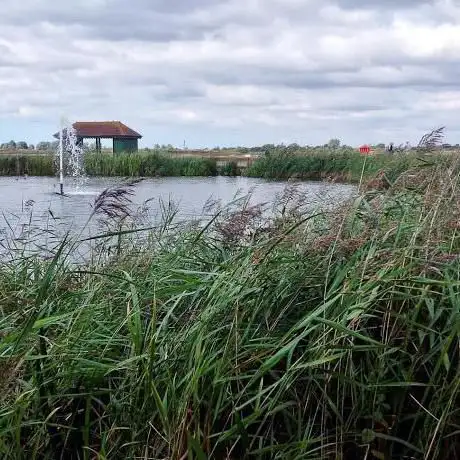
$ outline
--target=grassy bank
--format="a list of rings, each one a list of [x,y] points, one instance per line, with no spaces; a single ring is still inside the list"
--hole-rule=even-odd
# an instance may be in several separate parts
[[[298,155],[290,153],[277,153],[268,155],[254,161],[250,168],[242,173],[251,177],[258,177],[274,179],[288,179],[293,178],[319,180],[325,179],[346,182],[359,182],[362,174],[365,180],[383,170],[391,180],[418,162],[416,154],[381,155],[365,157],[356,152],[347,150],[342,152],[322,151],[305,155]],[[241,173],[235,162],[217,168],[215,159],[203,158],[172,158],[163,154],[142,152],[137,154],[113,156],[107,155],[87,154],[85,158],[85,169],[87,174],[91,176],[151,177],[162,176],[211,176],[219,174],[233,176]],[[56,169],[53,156],[29,156],[16,157],[0,156],[0,175],[12,176],[26,174],[36,176],[54,176]]]
[[[331,214],[306,215],[289,201],[289,190],[278,214],[261,227],[259,209],[245,207],[220,214],[204,229],[191,225],[174,225],[169,218],[149,232],[141,247],[129,233],[116,237],[116,257],[108,242],[93,249],[107,260],[78,270],[67,261],[79,247],[74,241],[63,242],[52,261],[18,255],[0,266],[1,315],[0,320],[0,457],[6,459],[70,458],[223,459],[385,459],[400,458],[453,459],[460,456],[459,367],[460,300],[459,164],[446,163],[401,175],[387,191],[369,184],[358,199]],[[111,206],[105,194],[93,209],[107,219]]]

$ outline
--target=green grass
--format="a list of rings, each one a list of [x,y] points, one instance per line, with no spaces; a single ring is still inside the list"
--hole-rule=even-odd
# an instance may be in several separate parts
[[[459,166],[448,162],[403,174],[386,192],[370,189],[348,205],[330,214],[302,215],[287,205],[266,230],[249,239],[243,230],[257,226],[250,209],[220,214],[206,227],[176,226],[167,222],[150,231],[142,246],[133,240],[135,234],[120,234],[117,243],[119,255],[84,268],[73,266],[69,261],[79,243],[64,240],[51,261],[18,255],[0,266],[0,457],[6,459],[70,458],[103,459],[226,459],[380,459],[403,458],[452,459],[460,456],[459,367],[460,301]],[[108,243],[94,248],[95,253],[108,251]]]
[[[217,170],[215,161],[204,158],[170,158],[167,156],[155,153],[137,153],[139,154],[119,155],[115,156],[92,154],[88,154],[85,158],[85,168],[88,175],[95,176],[124,176],[135,177],[140,176],[144,177],[165,176],[212,176],[217,174]]]
[[[34,156],[30,155],[6,156],[0,155],[0,176],[11,176],[27,174],[33,176],[54,176],[54,160],[52,156],[44,156],[38,155]]]

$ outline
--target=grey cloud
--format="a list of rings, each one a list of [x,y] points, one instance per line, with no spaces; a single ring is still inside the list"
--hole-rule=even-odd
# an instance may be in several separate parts
[[[150,10],[172,14],[186,14],[199,9],[203,9],[212,6],[216,4],[216,0],[173,0],[175,1],[167,0],[135,0],[129,3],[135,8],[139,8],[143,10]],[[114,9],[122,9],[126,3],[124,0],[112,0],[110,3],[110,7]]]
[[[167,88],[163,93],[161,97],[166,100],[174,100],[178,101],[183,100],[187,100],[201,98],[205,96],[205,92],[204,89],[195,87],[188,87],[182,86],[180,87]]]
[[[383,104],[377,104],[370,102],[367,103],[364,102],[360,103],[354,103],[341,105],[335,108],[336,111],[345,112],[376,112],[383,111],[388,109],[387,105]]]
[[[25,0],[23,4],[10,0],[6,0],[7,4],[0,18],[0,23],[22,25],[26,17],[29,25],[47,23],[65,27],[78,26],[75,32],[78,36],[85,36],[91,38],[100,38],[108,40],[146,40],[164,42],[175,40],[187,40],[200,38],[215,29],[205,25],[195,26],[187,22],[187,16],[197,10],[213,4],[213,0],[199,0],[189,1],[183,0],[171,2],[166,0],[149,1],[145,0],[108,0],[104,2],[95,1],[82,8],[76,8],[73,2],[49,3],[53,6],[49,9],[43,6],[47,1],[37,5],[29,0]]]
[[[2,68],[17,67],[21,67],[22,65],[20,61],[17,56],[14,55],[7,46],[3,45],[0,42],[0,69]]]
[[[436,0],[336,0],[336,2],[340,7],[350,9],[386,9],[394,10],[404,8],[412,8],[419,7],[423,5],[432,5],[436,3]]]
[[[445,66],[434,65],[431,67],[438,75],[423,74],[429,69],[425,67],[414,67],[409,71],[399,71],[397,67],[390,68],[390,76],[377,76],[372,79],[361,74],[358,68],[352,69],[344,69],[340,68],[327,70],[305,71],[298,71],[287,68],[283,69],[266,67],[262,68],[244,68],[239,72],[231,72],[230,68],[208,70],[206,74],[209,80],[216,84],[236,85],[250,84],[271,87],[284,87],[296,89],[315,89],[322,90],[334,87],[341,88],[402,88],[413,87],[431,89],[435,91],[440,88],[457,88],[460,75],[459,66],[443,65]],[[395,77],[392,78],[391,71]]]

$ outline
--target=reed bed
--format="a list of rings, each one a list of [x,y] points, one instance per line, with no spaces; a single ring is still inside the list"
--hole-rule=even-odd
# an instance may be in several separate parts
[[[378,171],[384,171],[391,180],[418,162],[419,155],[415,153],[410,154],[380,155],[365,157],[356,152],[349,150],[333,152],[325,150],[302,155],[285,152],[271,154],[256,160],[247,170],[240,170],[233,161],[217,169],[215,159],[194,157],[184,158],[174,158],[155,152],[141,152],[134,154],[113,155],[89,153],[85,155],[84,164],[86,175],[95,176],[144,177],[175,176],[213,176],[217,175],[234,176],[239,174],[270,179],[297,179],[326,180],[346,182],[355,182],[373,177]],[[25,175],[36,176],[53,176],[57,174],[56,158],[52,155],[28,155],[8,156],[0,156],[0,175],[5,176]]]
[[[176,176],[213,176],[217,174],[217,170],[215,160],[204,158],[171,158],[167,156],[156,153],[140,153],[136,154],[114,155],[88,154],[85,158],[85,169],[87,174],[93,176],[112,176],[135,177]]]
[[[157,153],[120,155],[114,156],[106,154],[90,154],[85,155],[84,164],[86,174],[93,176],[151,177],[164,176],[213,176],[217,174],[216,162],[211,159],[202,158],[171,158]],[[8,156],[0,156],[0,176],[20,176],[24,175],[37,176],[54,176],[57,172],[56,158],[52,155],[26,155]]]
[[[0,155],[0,176],[21,176],[25,175],[38,176],[53,176],[55,173],[54,160],[52,155],[38,155],[34,156],[30,155],[16,155],[12,156]]]
[[[384,170],[388,176],[394,179],[402,172],[408,169],[417,162],[419,155],[415,153],[399,153],[391,155],[386,153],[366,156],[352,150],[336,151],[329,150],[310,153],[305,155],[300,155],[289,152],[276,153],[267,155],[255,161],[247,171],[247,176],[277,179],[300,179],[321,180],[325,179],[334,181],[351,182],[360,182],[363,178],[368,179],[380,171]]]
[[[459,365],[460,303],[460,227],[459,164],[451,158],[405,172],[383,188],[380,180],[362,184],[360,196],[332,213],[305,213],[288,189],[274,216],[262,220],[260,210],[243,202],[231,209],[215,210],[215,217],[204,225],[177,222],[171,214],[143,233],[142,245],[136,237],[140,228],[127,225],[129,189],[108,191],[95,202],[93,217],[113,221],[114,229],[93,240],[96,255],[87,266],[75,266],[70,260],[82,242],[69,236],[55,249],[53,259],[14,253],[0,267],[0,457],[6,459],[308,459],[460,459]],[[115,237],[117,252],[110,251]]]

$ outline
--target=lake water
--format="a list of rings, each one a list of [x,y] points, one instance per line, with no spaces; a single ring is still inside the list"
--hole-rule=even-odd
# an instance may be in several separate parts
[[[92,212],[95,198],[106,188],[120,185],[126,182],[119,178],[87,178],[83,186],[78,187],[73,182],[66,185],[65,191],[68,196],[62,197],[56,193],[60,188],[55,178],[31,177],[26,178],[0,177],[0,209],[3,215],[0,225],[0,231],[5,235],[11,235],[15,238],[26,238],[23,229],[32,227],[45,229],[51,226],[74,231],[84,226]],[[224,206],[232,201],[238,196],[242,197],[251,194],[251,204],[267,203],[268,211],[273,202],[279,198],[291,183],[269,181],[260,179],[241,177],[220,177],[215,177],[183,178],[185,177],[145,179],[133,187],[132,208],[148,207],[150,218],[154,220],[161,211],[161,203],[173,202],[177,207],[181,219],[206,218],[206,213],[203,209],[210,200],[219,202]],[[310,210],[328,207],[348,199],[357,190],[354,186],[343,184],[334,184],[322,182],[303,182],[295,186]]]

